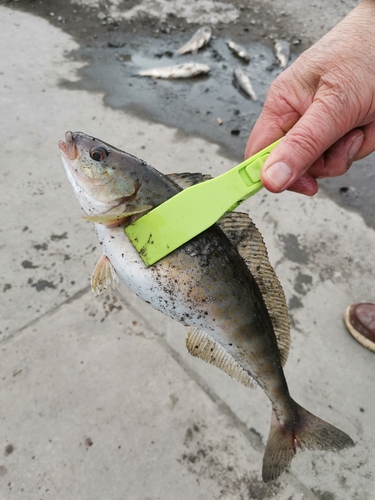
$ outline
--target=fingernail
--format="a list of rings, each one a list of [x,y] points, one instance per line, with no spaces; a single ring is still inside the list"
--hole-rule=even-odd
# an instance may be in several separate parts
[[[272,183],[277,189],[282,189],[285,185],[291,178],[293,174],[291,167],[285,163],[281,162],[276,162],[266,169],[265,175],[270,183]]]
[[[353,140],[352,144],[349,149],[348,154],[348,162],[351,163],[353,162],[354,158],[362,145],[364,138],[364,134],[361,134],[361,135],[357,137]]]

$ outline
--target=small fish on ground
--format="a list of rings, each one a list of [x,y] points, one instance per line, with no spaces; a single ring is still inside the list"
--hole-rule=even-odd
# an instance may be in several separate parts
[[[290,48],[289,43],[284,40],[277,40],[274,47],[275,51],[276,58],[278,59],[280,67],[285,68],[287,65],[289,60],[290,54]]]
[[[200,63],[190,62],[167,67],[155,68],[146,70],[142,70],[137,73],[138,76],[144,76],[156,78],[175,79],[189,78],[200,75],[208,74],[211,70],[210,66]]]
[[[269,261],[267,251],[261,235],[247,214],[238,212],[230,212],[208,229],[152,266],[148,268],[126,235],[124,228],[149,210],[159,205],[187,187],[208,180],[209,176],[199,173],[162,174],[145,162],[106,143],[80,132],[66,132],[65,141],[59,141],[65,171],[84,212],[93,223],[103,252],[93,271],[91,283],[95,296],[117,285],[117,277],[140,298],[161,312],[191,328],[187,336],[186,345],[190,354],[216,366],[246,386],[251,387],[255,381],[264,390],[272,405],[270,432],[263,459],[262,479],[266,482],[274,480],[288,467],[296,453],[296,448],[315,450],[339,450],[355,445],[345,433],[310,413],[293,400],[289,392],[283,369],[288,356],[290,340],[290,329],[287,305],[281,285]]]
[[[179,48],[177,52],[181,55],[190,52],[195,53],[201,48],[207,44],[210,40],[212,35],[212,31],[210,27],[205,26],[197,30],[197,31],[183,46]]]
[[[246,49],[231,40],[229,40],[226,42],[228,46],[235,55],[247,62],[251,61],[250,60],[250,56]]]
[[[241,68],[236,68],[233,72],[235,80],[235,82],[238,88],[242,90],[245,94],[255,101],[256,99],[257,101],[257,96],[253,88],[249,78],[242,70]]]

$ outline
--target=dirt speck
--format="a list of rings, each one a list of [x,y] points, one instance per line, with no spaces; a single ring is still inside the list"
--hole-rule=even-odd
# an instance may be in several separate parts
[[[5,446],[4,452],[4,456],[8,456],[9,455],[15,450],[15,448],[13,444],[7,444],[9,445]]]
[[[93,442],[91,438],[90,437],[86,437],[84,442],[86,447],[88,448],[92,446],[93,444]]]
[[[43,291],[48,288],[55,289],[56,289],[56,285],[53,284],[53,282],[41,279],[37,282],[30,285],[35,288],[38,292]]]
[[[40,266],[34,265],[31,261],[25,260],[21,262],[21,264],[23,268],[28,269],[34,269],[39,267]]]
[[[50,238],[53,241],[58,241],[63,239],[67,239],[68,237],[67,232],[65,232],[60,235],[52,234]]]

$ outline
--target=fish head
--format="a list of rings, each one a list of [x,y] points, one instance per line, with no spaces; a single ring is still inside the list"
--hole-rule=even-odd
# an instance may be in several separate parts
[[[68,178],[83,209],[87,215],[98,215],[105,214],[118,207],[124,208],[136,199],[142,182],[142,162],[135,157],[117,149],[102,141],[81,132],[66,132],[65,141],[60,141],[59,145],[63,162]]]

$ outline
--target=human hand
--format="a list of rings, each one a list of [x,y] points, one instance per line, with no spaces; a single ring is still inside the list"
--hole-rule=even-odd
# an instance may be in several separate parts
[[[375,150],[375,0],[363,0],[357,7],[326,35],[303,54],[271,84],[262,112],[251,133],[246,147],[245,158],[249,157],[285,135],[283,141],[272,151],[262,169],[262,183],[269,191],[280,192],[286,189],[313,196],[318,190],[317,178],[340,176],[347,171],[353,161],[363,158]]]

